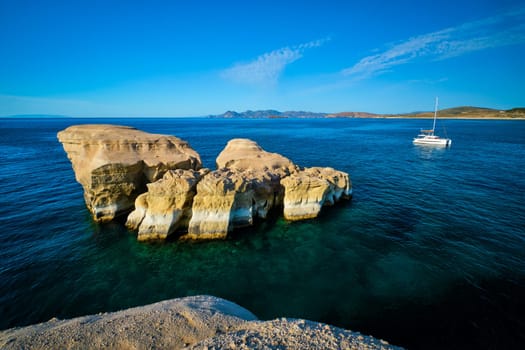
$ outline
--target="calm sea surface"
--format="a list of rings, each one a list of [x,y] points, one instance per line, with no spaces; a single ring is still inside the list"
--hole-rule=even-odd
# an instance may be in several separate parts
[[[446,348],[521,349],[525,340],[525,121],[482,121],[442,120],[454,144],[448,149],[413,146],[411,141],[421,127],[431,126],[429,120],[340,119],[290,120],[182,119],[0,119],[0,329],[46,321],[53,317],[63,318],[116,310],[186,295],[209,294],[235,301],[265,320],[282,316],[316,320],[370,334],[413,349]],[[95,225],[84,205],[82,188],[75,180],[71,165],[55,134],[71,124],[102,123],[129,125],[149,132],[171,134],[188,141],[200,154],[206,167],[215,168],[215,158],[231,137],[252,138],[268,151],[281,153],[302,166],[329,166],[351,173],[354,190],[353,201],[326,209],[317,220],[290,223],[277,216],[234,234],[229,240],[198,243],[172,241],[154,244],[137,243],[135,235],[118,223]]]

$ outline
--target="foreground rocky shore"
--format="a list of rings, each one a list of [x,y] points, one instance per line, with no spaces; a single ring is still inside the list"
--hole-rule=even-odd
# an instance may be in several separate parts
[[[72,163],[77,181],[83,186],[86,204],[96,222],[107,222],[123,215],[127,215],[126,226],[138,231],[138,240],[163,240],[177,231],[182,239],[208,239],[225,238],[233,229],[252,225],[256,218],[266,218],[269,211],[280,209],[287,220],[303,220],[317,217],[323,206],[331,205],[343,198],[350,198],[352,191],[350,178],[347,173],[330,168],[302,168],[282,155],[265,151],[256,142],[246,139],[232,139],[216,159],[217,169],[213,171],[202,167],[200,156],[187,142],[173,136],[147,133],[130,127],[98,124],[72,126],[58,133],[58,138]]]
[[[86,316],[65,320],[53,319],[45,323],[0,331],[0,348],[5,349],[401,349],[381,340],[355,332],[320,323],[299,319],[290,319],[282,318],[269,321],[260,321],[251,312],[232,302],[211,296],[195,296],[170,300],[116,312]]]

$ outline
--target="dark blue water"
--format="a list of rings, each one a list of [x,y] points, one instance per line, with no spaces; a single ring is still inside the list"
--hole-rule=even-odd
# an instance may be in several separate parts
[[[519,348],[525,340],[525,121],[444,121],[453,144],[449,150],[414,146],[411,141],[421,127],[426,127],[430,121],[367,119],[302,120],[140,119],[0,119],[0,329],[60,318],[110,311],[186,295],[209,294],[235,301],[264,319],[286,316],[316,320],[371,334],[410,348]],[[283,154],[301,166],[330,166],[351,173],[354,189],[353,201],[325,210],[318,219],[290,224],[276,215],[252,228],[239,231],[226,241],[196,243],[175,241],[155,244],[138,243],[134,235],[118,223],[100,225],[93,223],[84,205],[81,186],[76,183],[71,166],[55,134],[69,125],[96,122],[130,125],[149,132],[172,134],[187,140],[200,154],[206,167],[214,168],[215,158],[231,137],[249,137],[267,150]]]

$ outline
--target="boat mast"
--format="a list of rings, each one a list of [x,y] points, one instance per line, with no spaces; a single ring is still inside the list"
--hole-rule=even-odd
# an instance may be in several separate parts
[[[436,97],[435,102],[434,120],[433,122],[432,135],[434,135],[435,128],[436,124],[437,113],[438,105],[438,97]]]

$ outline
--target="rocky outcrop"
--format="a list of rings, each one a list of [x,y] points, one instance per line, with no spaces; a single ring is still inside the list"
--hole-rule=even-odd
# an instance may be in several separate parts
[[[247,226],[252,224],[252,209],[253,187],[250,180],[240,173],[231,171],[226,169],[211,172],[204,177],[197,185],[197,194],[194,198],[192,210],[192,216],[189,224],[188,233],[184,238],[197,239],[206,239],[225,238],[230,231],[235,227]]]
[[[363,335],[359,333],[325,324],[301,319],[280,318],[275,320],[265,321],[253,321],[243,323],[236,332],[216,335],[191,346],[189,349],[256,349],[315,350],[323,349],[330,350],[339,350],[343,349],[352,350],[388,350],[401,349],[403,348],[391,345],[386,341]]]
[[[57,135],[73,165],[76,178],[83,186],[86,203],[96,221],[109,221],[120,213],[132,211],[126,222],[127,227],[138,232],[138,240],[149,240],[164,239],[178,230],[184,239],[210,239],[225,238],[233,229],[253,225],[255,218],[265,218],[273,208],[283,208],[286,220],[302,220],[316,217],[323,206],[332,204],[351,195],[351,184],[348,174],[331,168],[301,168],[282,155],[265,151],[254,141],[247,139],[234,139],[229,141],[216,160],[217,170],[210,172],[206,169],[198,171],[201,167],[199,155],[185,142],[173,136],[150,134],[128,127],[105,125],[81,125],[69,127]]]
[[[283,201],[284,192],[280,180],[299,170],[299,167],[286,157],[276,153],[271,153],[264,150],[254,141],[247,139],[233,139],[228,142],[225,148],[219,155],[216,160],[218,169],[225,168],[240,174],[251,182],[250,188],[253,192],[252,201],[253,205],[251,211],[253,215],[261,218],[265,218],[270,210],[277,206],[281,206]]]
[[[166,171],[177,169],[189,169],[198,170],[201,166],[200,156],[185,141],[173,136],[151,134],[130,127],[110,125],[76,125],[68,128],[58,133],[58,139],[62,144],[72,164],[77,181],[83,186],[86,205],[91,212],[95,221],[101,222],[110,221],[120,214],[128,212],[133,209],[135,198],[146,190],[146,184],[160,179]]]
[[[208,169],[202,169],[199,171],[177,169],[179,170],[169,170],[164,174],[163,178],[155,182],[147,184],[148,191],[138,196],[135,202],[135,210],[131,212],[127,219],[126,226],[131,229],[138,230],[138,241],[165,239],[180,227],[187,227],[192,214],[192,210],[193,198],[196,192],[196,187],[197,183],[203,175],[209,171]]]
[[[352,191],[351,182],[347,173],[328,168],[312,167],[296,172],[285,178],[281,182],[285,190],[284,197],[284,215],[285,219],[293,221],[313,218],[317,217],[323,206],[328,205],[332,205],[342,198],[350,198]]]
[[[191,219],[188,228],[188,233],[184,238],[198,239],[225,238],[233,229],[252,225],[256,217],[265,218],[269,210],[276,206],[281,205],[284,193],[280,183],[280,179],[291,174],[299,168],[284,156],[264,151],[258,144],[251,140],[245,139],[234,139],[229,141],[225,148],[219,155],[216,160],[218,170],[212,172],[205,176],[197,186],[197,194],[194,199]]]
[[[27,327],[10,329],[0,332],[0,348],[5,349],[156,349],[179,349],[216,335],[233,330],[245,322],[258,319],[251,312],[229,301],[209,296],[196,296],[169,300],[148,305],[111,313],[93,315],[64,320],[53,319],[47,322]]]
[[[279,154],[266,152],[256,142],[246,139],[232,139],[218,156],[216,162],[219,170],[208,175],[198,186],[196,200],[194,201],[193,214],[189,229],[189,237],[194,239],[203,238],[223,238],[235,227],[251,225],[255,216],[264,218],[271,208],[283,205],[284,215],[287,220],[299,220],[317,217],[323,206],[333,204],[342,198],[350,198],[352,189],[348,174],[331,168],[321,168],[317,167],[301,169],[287,158]]]
[[[246,171],[259,172],[268,172],[277,176],[282,177],[287,176],[291,173],[297,171],[298,167],[291,161],[287,158],[279,154],[267,152],[260,147],[256,142],[248,139],[232,139],[227,144],[223,151],[219,154],[216,160],[217,168],[220,169],[226,168],[238,172]]]
[[[356,349],[401,349],[376,338],[325,324],[299,319],[277,319],[270,321],[258,321],[256,316],[240,306],[229,301],[211,296],[195,296],[171,300],[111,313],[86,316],[67,320],[54,319],[40,324],[0,331],[0,348],[5,349],[187,349]]]

